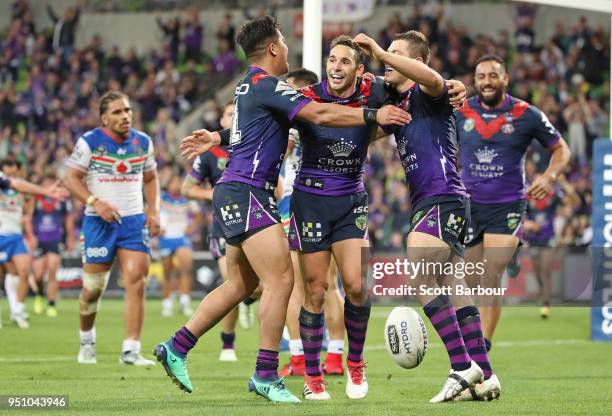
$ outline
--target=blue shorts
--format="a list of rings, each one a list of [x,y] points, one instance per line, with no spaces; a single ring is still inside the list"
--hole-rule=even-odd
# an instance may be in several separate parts
[[[186,236],[175,238],[169,238],[159,237],[158,239],[160,255],[164,258],[174,255],[178,249],[184,247],[190,249],[192,248],[191,240]]]
[[[226,182],[218,184],[214,187],[213,202],[214,209],[222,229],[225,240],[228,244],[238,245],[252,235],[272,225],[280,223],[280,219],[276,202],[272,190],[266,190],[238,182]]]
[[[290,228],[288,236],[290,249],[307,253],[330,250],[333,243],[349,239],[368,239],[368,195],[366,191],[343,196],[324,196],[310,193],[295,189],[291,198],[291,209]]]
[[[25,244],[22,234],[12,234],[8,235],[0,235],[0,265],[10,262],[13,257],[18,255],[29,254],[29,252]]]
[[[474,202],[471,203],[471,220],[466,237],[465,242],[468,247],[476,245],[483,241],[484,233],[513,235],[522,240],[522,224],[526,211],[526,201],[521,200],[513,202],[500,204],[482,204]]]
[[[81,234],[81,241],[82,259],[84,264],[103,263],[108,263],[113,261],[117,249],[122,249],[145,252],[150,255],[150,243],[149,232],[145,225],[146,219],[144,214],[138,214],[121,218],[121,224],[117,222],[107,222],[97,216],[84,216]]]

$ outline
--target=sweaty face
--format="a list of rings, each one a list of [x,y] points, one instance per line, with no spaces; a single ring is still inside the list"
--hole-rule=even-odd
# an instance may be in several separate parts
[[[127,99],[126,98],[122,98],[110,102],[106,111],[102,116],[102,120],[103,126],[115,134],[122,137],[127,138],[131,127],[132,119],[132,110]]]
[[[349,47],[344,45],[336,45],[331,51],[326,66],[328,85],[332,93],[338,97],[349,90],[352,91],[355,85],[357,76],[363,74],[363,65],[358,65],[356,60],[355,51]]]
[[[500,63],[493,61],[483,61],[476,67],[475,76],[475,86],[481,101],[488,106],[494,106],[498,105],[502,102],[504,94],[508,85],[508,76],[503,67]]]
[[[408,49],[409,43],[405,40],[394,40],[389,47],[388,50],[389,53],[396,54],[401,56],[410,57]],[[385,81],[395,86],[404,83],[408,79],[396,71],[392,68],[387,66],[385,69]]]
[[[220,124],[223,129],[226,129],[231,127],[232,122],[232,118],[234,111],[234,104],[230,104],[226,106],[220,119]]]

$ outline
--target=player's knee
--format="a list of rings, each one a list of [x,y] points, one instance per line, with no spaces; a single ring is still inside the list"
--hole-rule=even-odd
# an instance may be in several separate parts
[[[313,305],[319,308],[323,306],[325,302],[327,292],[329,288],[328,282],[319,280],[313,280],[306,284],[307,288],[306,289],[305,294],[309,304]]]
[[[364,304],[367,300],[367,292],[365,286],[360,279],[354,281],[346,282],[343,287],[344,287],[345,293],[350,302],[355,305],[360,305]]]
[[[80,304],[80,315],[91,315],[98,312],[102,295],[107,285],[110,275],[110,271],[93,273],[84,272],[83,277],[83,290],[82,290],[79,298]]]
[[[145,287],[145,278],[142,276],[131,276],[125,278],[125,289],[131,293],[135,293],[140,296],[140,295],[144,295]]]

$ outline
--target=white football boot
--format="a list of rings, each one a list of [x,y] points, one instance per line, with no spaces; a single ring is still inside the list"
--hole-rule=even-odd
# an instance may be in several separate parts
[[[482,381],[484,377],[482,369],[473,361],[471,361],[471,365],[468,369],[461,371],[454,371],[451,369],[448,377],[443,387],[439,393],[430,400],[430,403],[439,403],[453,400],[453,399],[459,395],[465,390],[469,390],[469,388]]]
[[[95,344],[93,343],[83,343],[80,347],[78,355],[77,360],[79,364],[97,364]]]
[[[481,383],[476,384],[474,387],[465,390],[453,400],[458,401],[491,401],[499,398],[501,391],[501,385],[497,376],[494,373],[490,378],[485,380]]]

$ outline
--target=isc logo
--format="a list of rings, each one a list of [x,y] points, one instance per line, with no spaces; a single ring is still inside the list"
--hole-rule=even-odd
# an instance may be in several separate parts
[[[104,257],[108,255],[108,249],[105,247],[91,247],[87,248],[86,253],[87,257]]]

